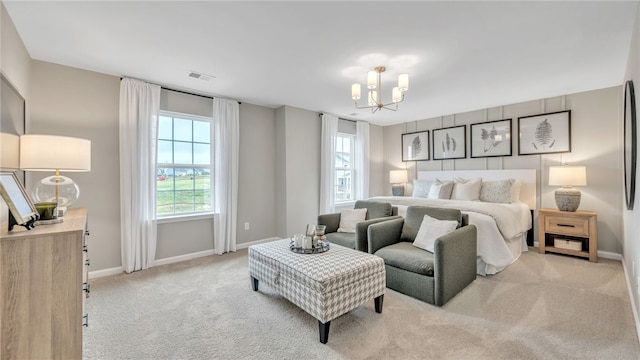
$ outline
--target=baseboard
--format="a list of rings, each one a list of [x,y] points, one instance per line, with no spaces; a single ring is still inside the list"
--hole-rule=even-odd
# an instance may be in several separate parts
[[[623,262],[623,258],[621,254],[606,251],[598,250],[597,252],[597,256],[603,258],[615,260]],[[536,240],[533,247],[538,248],[539,243]]]
[[[631,305],[636,327],[636,334],[640,342],[640,320],[634,297],[633,296],[631,282],[628,276],[628,274],[624,259],[621,255],[621,260],[622,264],[629,295]]]
[[[214,255],[214,249],[187,254],[156,260],[152,266],[158,266],[170,264],[207,256]],[[93,279],[108,276],[119,274],[123,272],[122,267],[116,267],[114,268],[98,270],[89,272],[89,279]],[[271,237],[247,243],[242,243],[237,245],[236,248],[238,250],[247,248],[252,245],[271,241],[281,239],[277,237]]]

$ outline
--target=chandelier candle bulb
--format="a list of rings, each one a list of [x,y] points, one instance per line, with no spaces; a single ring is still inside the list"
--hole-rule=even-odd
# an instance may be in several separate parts
[[[377,85],[377,77],[378,73],[375,71],[369,71],[367,74],[367,88],[370,89],[375,89]]]
[[[352,84],[352,99],[357,101],[358,100],[361,98],[361,88],[360,84]]]
[[[400,74],[398,78],[398,86],[399,90],[403,92],[408,90],[408,82],[409,84],[408,74]]]

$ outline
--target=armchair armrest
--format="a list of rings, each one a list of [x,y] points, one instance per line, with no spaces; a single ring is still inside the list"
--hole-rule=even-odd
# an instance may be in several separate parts
[[[437,239],[434,246],[434,282],[435,292],[434,296],[435,304],[439,306],[443,305],[468,285],[476,279],[477,263],[477,228],[473,225],[467,225]]]
[[[368,252],[372,254],[381,248],[395,243],[399,242],[404,220],[402,217],[372,224],[367,228]]]
[[[337,232],[340,224],[341,214],[339,213],[333,213],[327,214],[319,215],[317,219],[317,224],[326,226],[325,233]]]
[[[399,216],[391,216],[389,217],[385,217],[372,219],[357,223],[356,226],[355,236],[356,238],[355,249],[364,252],[368,252],[368,229],[370,225],[390,220],[397,219],[403,219]]]

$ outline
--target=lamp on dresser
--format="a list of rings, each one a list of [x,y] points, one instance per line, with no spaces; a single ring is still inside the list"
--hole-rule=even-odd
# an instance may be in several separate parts
[[[404,184],[408,181],[407,170],[390,170],[389,182],[392,184],[392,192],[393,196],[404,196],[405,188]]]
[[[579,207],[581,199],[581,192],[573,187],[574,186],[586,186],[586,166],[575,166],[564,165],[560,166],[551,166],[549,169],[549,186],[563,186],[555,191],[555,201],[558,209],[562,211],[575,212]]]
[[[60,175],[60,172],[87,172],[91,170],[91,142],[85,139],[62,136],[28,134],[20,136],[20,169],[28,171],[55,171],[55,175],[46,177],[37,182],[32,191],[32,196],[38,208],[38,203],[54,203],[58,210],[52,217],[63,216],[66,211],[66,207],[73,203],[79,196],[79,186],[69,177]]]

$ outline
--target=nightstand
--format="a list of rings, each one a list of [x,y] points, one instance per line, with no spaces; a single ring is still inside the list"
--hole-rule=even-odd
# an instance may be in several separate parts
[[[568,212],[555,209],[540,209],[538,215],[538,233],[539,253],[551,252],[588,258],[590,262],[597,262],[597,212],[593,211],[579,210],[575,212]]]

